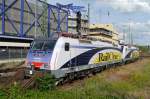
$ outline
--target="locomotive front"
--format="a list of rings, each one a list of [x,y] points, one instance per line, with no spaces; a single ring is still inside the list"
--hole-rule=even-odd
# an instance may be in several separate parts
[[[52,55],[56,42],[56,40],[41,40],[37,39],[39,40],[34,40],[33,43],[32,43],[26,59],[26,74],[32,75],[32,73],[33,75],[35,71],[42,71],[42,70],[46,71],[50,71],[51,65],[50,67],[50,63]]]

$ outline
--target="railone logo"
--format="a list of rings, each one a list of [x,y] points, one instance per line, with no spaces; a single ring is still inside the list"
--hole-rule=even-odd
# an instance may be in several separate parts
[[[97,64],[103,62],[108,62],[117,61],[122,59],[122,55],[121,52],[114,50],[115,51],[110,50],[112,51],[106,50],[108,51],[101,51],[97,53],[90,59],[89,64]]]

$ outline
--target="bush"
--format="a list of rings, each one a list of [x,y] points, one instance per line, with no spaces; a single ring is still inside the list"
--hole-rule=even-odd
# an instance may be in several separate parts
[[[55,83],[56,81],[54,76],[50,74],[46,73],[43,77],[36,78],[36,86],[39,90],[43,91],[48,90],[54,90],[55,88]]]
[[[19,99],[20,98],[21,99],[22,95],[24,92],[24,91],[21,87],[19,83],[15,83],[7,90],[8,94],[7,96],[8,98],[6,99],[10,98],[8,99],[16,99],[14,98]]]
[[[5,99],[7,95],[7,94],[4,90],[0,89],[0,99]]]

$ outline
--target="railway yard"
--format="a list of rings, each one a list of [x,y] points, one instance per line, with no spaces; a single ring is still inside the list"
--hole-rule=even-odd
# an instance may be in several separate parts
[[[25,66],[26,66],[24,61],[21,62],[15,62],[7,63],[3,64],[3,62],[0,66],[1,66],[0,71],[0,86],[5,88],[9,87],[15,83],[19,82],[19,84],[20,84],[22,88],[26,89],[30,88],[34,88],[33,87],[35,80],[35,76],[39,77],[41,77],[36,75],[43,75],[39,73],[40,74],[36,74],[32,77],[28,79],[24,78],[25,76],[25,70],[26,70]],[[146,63],[148,58],[149,60],[149,56],[147,55],[145,56],[141,56],[141,59],[138,60],[138,63],[136,62],[134,63],[130,63],[131,65],[138,64],[140,60],[141,61],[146,61]],[[104,69],[102,71],[116,67],[120,68],[119,67],[123,65],[113,65],[115,66],[107,67],[107,66],[105,67],[104,65]],[[92,73],[89,74],[80,78],[77,78],[77,83],[79,79],[84,79],[86,76],[89,77],[93,75]],[[69,84],[71,82],[69,81],[66,82],[67,84],[64,83],[63,86],[65,86]],[[70,81],[74,83],[76,83],[76,79],[72,80]],[[96,73],[102,72],[100,71]],[[143,65],[142,63],[141,65]],[[95,76],[95,73],[94,74]]]
[[[109,5],[107,0],[103,0],[99,2],[90,0],[68,0],[60,2],[62,0],[57,0],[53,1],[49,0],[0,0],[0,99],[150,99],[150,49],[149,42],[150,24],[149,17],[144,19],[143,18],[143,12],[146,16],[145,8],[141,7],[149,1],[131,0],[135,2],[131,2],[128,0],[110,0]],[[122,12],[121,9],[123,3],[130,6],[138,6],[136,7],[131,7],[124,9],[130,12],[130,14],[126,12]],[[140,10],[136,14],[131,12],[133,8],[141,8],[145,11]],[[116,6],[112,3],[116,1]],[[150,6],[150,2],[145,6]],[[79,4],[78,1],[82,1]],[[133,4],[137,2],[140,3]]]
[[[16,99],[20,99],[19,97],[23,97],[22,99],[29,99],[27,98],[36,99],[42,99],[44,93],[44,99],[46,99],[46,97],[52,97],[48,99],[74,99],[87,98],[91,99],[91,97],[95,99],[105,98],[110,99],[121,99],[119,98],[138,99],[140,98],[145,99],[149,99],[150,97],[149,92],[150,94],[149,85],[150,87],[149,82],[150,82],[149,78],[150,68],[150,58],[148,57],[144,58],[144,57],[136,61],[136,62],[121,66],[115,67],[116,68],[111,68],[96,74],[95,76],[90,75],[90,76],[80,79],[72,81],[71,83],[66,83],[63,85],[59,86],[53,91],[40,92],[39,90],[33,89],[25,89],[29,87],[30,83],[32,83],[33,79],[29,81],[22,81],[22,83],[23,87],[21,89],[19,88],[11,90],[16,82],[14,81],[20,79],[21,76],[24,76],[20,75],[22,70],[24,69],[22,64],[21,66],[9,69],[1,70],[0,71],[1,76],[0,77],[0,84],[1,88],[0,93],[0,97],[9,98],[7,97],[12,97]],[[8,85],[9,85],[12,84],[9,90],[6,90]],[[14,91],[15,96],[13,96],[13,92],[10,91]],[[6,96],[9,92],[10,96]],[[17,90],[22,90],[21,92]],[[30,92],[31,93],[33,94],[31,96]]]

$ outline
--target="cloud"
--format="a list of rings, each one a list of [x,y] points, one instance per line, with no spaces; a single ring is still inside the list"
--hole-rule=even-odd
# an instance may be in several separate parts
[[[105,3],[109,4],[113,9],[118,10],[122,12],[136,12],[134,11],[148,12],[150,11],[150,1],[148,0],[97,0],[97,2],[102,3],[102,2]]]
[[[123,37],[123,32],[124,34],[125,32],[126,42],[129,42],[129,36],[130,38],[129,33],[132,33],[132,35],[134,43],[139,44],[143,44],[145,45],[150,44],[150,29],[149,31],[150,27],[150,20],[146,22],[133,22],[121,23],[117,24],[117,27],[115,27],[119,29],[119,33],[121,40]]]
[[[146,21],[148,22],[133,22],[123,23],[119,24],[124,27],[122,28],[129,29],[130,27],[130,30],[134,30],[136,32],[150,32],[149,28],[150,30],[150,21]]]

